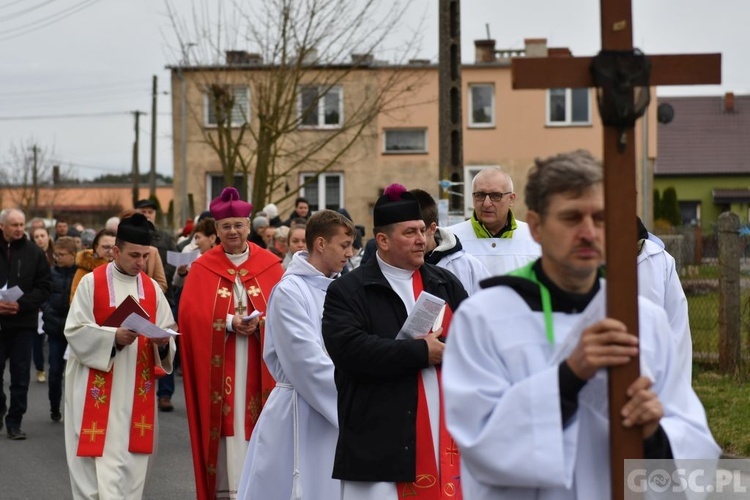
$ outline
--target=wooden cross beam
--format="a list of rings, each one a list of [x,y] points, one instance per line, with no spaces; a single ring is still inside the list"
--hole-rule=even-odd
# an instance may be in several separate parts
[[[631,333],[638,334],[636,249],[637,235],[635,136],[633,129],[626,129],[624,149],[617,148],[622,132],[613,127],[604,127],[604,152],[603,156],[606,217],[607,303],[607,315],[625,323]],[[639,375],[638,359],[634,359],[629,365],[609,369],[610,452],[612,473],[612,499],[624,499],[624,458],[642,458],[643,451],[641,429],[627,429],[621,426],[620,410],[627,400],[626,389]],[[555,57],[551,58],[512,58],[513,89],[579,88],[595,86],[590,70],[592,58]],[[721,54],[649,56],[652,63],[650,85],[718,84],[721,80]],[[630,0],[600,0],[601,14],[601,37],[603,50],[623,51],[632,50],[632,12]]]

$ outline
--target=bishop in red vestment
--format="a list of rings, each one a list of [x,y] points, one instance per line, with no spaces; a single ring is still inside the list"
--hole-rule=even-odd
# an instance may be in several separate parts
[[[239,199],[239,192],[230,186],[211,202],[210,209],[215,218],[220,245],[204,253],[191,265],[181,297],[178,320],[182,334],[183,374],[198,499],[229,498],[236,494],[248,442],[264,401],[275,383],[262,362],[263,316],[272,287],[281,279],[283,269],[278,258],[271,253],[247,241],[250,230],[249,216],[253,205]],[[253,316],[255,310],[261,316]]]

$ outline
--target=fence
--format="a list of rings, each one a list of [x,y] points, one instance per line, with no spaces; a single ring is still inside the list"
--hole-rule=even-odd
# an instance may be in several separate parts
[[[719,245],[718,230],[706,235],[701,234],[700,228],[681,228],[668,235],[658,235],[665,243],[668,252],[675,258],[682,285],[688,301],[690,326],[693,344],[693,361],[715,363],[719,362],[720,298],[719,290],[721,269],[719,265]],[[741,345],[740,349],[744,364],[743,370],[750,372],[750,237],[740,231],[734,252],[739,258],[739,288],[739,306]]]

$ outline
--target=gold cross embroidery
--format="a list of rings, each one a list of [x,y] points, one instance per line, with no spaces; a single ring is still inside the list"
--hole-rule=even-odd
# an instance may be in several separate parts
[[[261,289],[253,285],[253,286],[247,289],[247,294],[250,296],[254,297],[258,296],[261,292]]]
[[[96,437],[100,435],[105,436],[105,429],[97,429],[97,423],[95,420],[92,424],[91,428],[82,430],[82,434],[90,436],[90,442],[96,442]]]
[[[213,367],[217,367],[217,368],[222,366],[222,357],[219,355],[214,355],[212,358],[211,363]]]
[[[210,429],[210,438],[213,439],[218,439],[220,434],[218,428],[214,427]]]
[[[215,331],[222,331],[226,329],[226,324],[225,320],[217,319],[212,325]]]
[[[230,405],[226,404],[224,406],[223,404],[222,412],[224,415],[225,416],[229,415],[230,412],[231,414],[232,408]]]
[[[214,475],[216,474],[216,467],[213,465],[208,465],[207,470],[208,474],[213,476]]]
[[[454,465],[454,457],[458,456],[458,454],[459,450],[457,448],[453,439],[450,440],[450,444],[445,450],[445,454],[446,452],[449,456],[450,461],[450,465]]]
[[[213,391],[212,393],[211,402],[214,404],[218,403],[222,401],[222,396],[220,392],[218,391]]]
[[[230,296],[231,296],[231,294],[230,290],[225,287],[222,287],[218,289],[217,294],[221,296],[222,298],[226,298]]]
[[[140,436],[143,437],[145,436],[145,431],[152,431],[153,429],[153,425],[151,424],[147,424],[145,420],[145,416],[143,415],[142,414],[140,422],[137,422],[133,424],[136,429],[140,430]]]

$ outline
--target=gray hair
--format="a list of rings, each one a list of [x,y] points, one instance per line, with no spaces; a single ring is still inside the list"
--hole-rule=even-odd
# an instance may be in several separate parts
[[[105,224],[104,228],[116,232],[119,224],[120,222],[120,218],[115,216],[114,217],[110,217],[105,223]]]
[[[544,216],[549,204],[549,198],[555,194],[570,192],[579,195],[589,188],[603,182],[603,171],[601,162],[593,157],[590,152],[583,150],[578,150],[568,153],[563,153],[544,159],[536,159],[534,166],[530,169],[525,190],[525,199],[528,209]]]
[[[4,224],[6,221],[9,215],[13,213],[18,213],[24,217],[25,220],[25,216],[24,212],[19,209],[13,208],[9,208],[7,209],[3,209],[0,213],[0,224]]]
[[[509,191],[513,192],[514,188],[512,179],[509,174],[499,167],[488,167],[480,170],[473,178],[471,183],[472,191],[473,193],[475,190],[475,185],[477,180],[484,177],[495,176],[501,176],[507,183]]]

